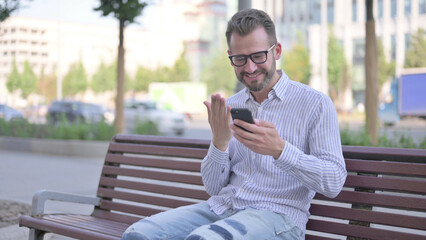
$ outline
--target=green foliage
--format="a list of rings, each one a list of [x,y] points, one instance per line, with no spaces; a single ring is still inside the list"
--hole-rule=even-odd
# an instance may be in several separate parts
[[[304,40],[299,32],[298,41],[293,47],[292,50],[285,53],[282,64],[282,68],[291,79],[305,84],[309,84],[309,80],[311,73],[310,59],[309,52],[305,45],[303,44]]]
[[[378,138],[378,142],[377,147],[384,147],[407,148],[415,148],[426,149],[426,136],[423,141],[418,144],[414,143],[413,139],[410,137],[408,133],[404,133],[400,134],[394,133],[393,137],[389,137],[386,133]],[[364,127],[359,131],[350,130],[347,126],[340,131],[341,141],[342,145],[365,146],[374,146],[369,135],[368,135]]]
[[[379,89],[381,89],[381,88],[386,81],[391,77],[395,75],[395,61],[387,62],[384,53],[384,48],[382,42],[383,41],[378,40],[377,43],[377,47],[378,57],[377,55],[378,61],[378,79]]]
[[[171,70],[170,75],[169,82],[186,82],[190,80],[190,67],[188,62],[185,57],[185,51],[182,51],[182,52],[179,58],[175,63]]]
[[[32,67],[28,61],[25,61],[24,66],[24,70],[21,76],[21,92],[22,96],[25,98],[32,93],[35,93],[37,90],[37,84],[38,80],[32,68]]]
[[[420,28],[419,28],[416,34],[412,35],[411,40],[410,47],[406,53],[406,58],[404,67],[409,68],[411,68],[426,67],[426,34],[424,29]]]
[[[0,22],[2,22],[8,18],[14,12],[20,8],[21,1],[19,0],[3,0],[1,4],[0,2]]]
[[[135,75],[133,89],[135,91],[148,91],[149,84],[156,81],[156,77],[157,75],[155,71],[145,67],[141,66],[139,66]]]
[[[83,65],[81,61],[80,62],[72,64],[68,72],[65,76],[63,80],[63,95],[69,97],[82,92],[86,91],[86,90],[88,86],[87,76]]]
[[[335,36],[333,29],[330,28],[329,34],[328,45],[328,60],[327,58],[328,64],[328,78],[330,93],[330,97],[335,101],[340,91],[342,88],[342,82],[344,69],[346,65],[346,59],[344,55],[344,50],[343,48]]]
[[[114,90],[116,86],[117,67],[117,63],[115,62],[111,64],[108,66],[103,62],[102,61],[99,67],[98,66],[97,72],[93,75],[91,83],[91,88],[95,93],[106,92],[104,91]]]
[[[207,87],[208,94],[210,94],[221,91],[225,92],[227,96],[231,96],[233,94],[236,83],[237,80],[229,59],[226,53],[226,50],[222,49],[214,52],[213,57],[206,62],[206,66],[202,73],[201,80],[202,78],[202,82],[206,83]]]
[[[21,90],[21,94],[23,98],[25,98],[32,93],[38,92],[37,91],[37,84],[38,80],[28,60],[27,59],[24,63],[24,69],[22,73],[19,73],[15,60],[12,67],[12,70],[9,76],[6,84],[8,91],[13,92],[17,90]]]
[[[45,74],[43,69],[41,73],[41,76],[38,82],[38,90],[40,94],[46,98],[47,103],[51,102],[52,100],[56,98],[57,84],[57,76],[53,73],[49,74]]]
[[[17,68],[16,62],[14,59],[11,73],[8,75],[7,79],[6,86],[9,92],[13,92],[19,89],[20,89],[21,83],[21,76]]]
[[[147,6],[148,3],[137,0],[99,0],[100,6],[93,9],[96,11],[101,11],[103,16],[107,16],[111,14],[116,18],[124,22],[124,26],[125,25],[135,22],[135,18],[141,14],[143,9]]]
[[[97,140],[100,141],[110,140],[114,134],[114,128],[106,123],[102,122],[97,124],[78,123],[72,124],[64,120],[55,125],[47,124],[32,124],[25,120],[7,122],[0,118],[0,135],[4,136],[30,138],[60,139]]]
[[[159,135],[160,133],[158,127],[155,123],[151,122],[145,122],[147,121],[142,122],[140,121],[136,121],[135,126],[135,134],[148,135]]]

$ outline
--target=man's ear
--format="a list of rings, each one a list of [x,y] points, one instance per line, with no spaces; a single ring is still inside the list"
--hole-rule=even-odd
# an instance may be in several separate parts
[[[281,57],[282,51],[282,47],[281,43],[277,42],[275,46],[275,50],[274,48],[275,54],[275,60],[279,60]]]

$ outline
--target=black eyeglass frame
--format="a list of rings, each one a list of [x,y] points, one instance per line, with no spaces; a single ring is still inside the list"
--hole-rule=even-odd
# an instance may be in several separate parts
[[[253,62],[253,63],[257,64],[261,64],[265,63],[268,59],[268,55],[269,51],[271,51],[276,45],[277,44],[273,44],[268,50],[262,51],[257,52],[249,54],[250,55],[232,55],[228,56],[228,57],[233,65],[237,67],[241,67],[245,65],[247,63],[247,59],[250,58]],[[254,60],[252,56],[260,53],[264,53],[265,55],[266,56],[264,61],[258,62],[255,60]],[[244,57],[245,60],[243,64],[235,64],[233,60],[234,57]]]

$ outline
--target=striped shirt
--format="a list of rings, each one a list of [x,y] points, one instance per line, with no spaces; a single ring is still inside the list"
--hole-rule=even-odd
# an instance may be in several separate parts
[[[236,108],[247,108],[251,110],[254,118],[261,119],[273,123],[279,134],[286,142],[285,146],[279,158],[275,159],[271,156],[256,154],[232,137],[228,148],[224,153],[211,144],[207,155],[202,162],[201,173],[206,190],[211,196],[207,202],[216,214],[220,214],[229,209],[243,209],[247,207],[277,212],[289,216],[304,233],[309,215],[310,201],[317,192],[329,197],[335,197],[341,190],[347,175],[342,152],[337,116],[333,103],[328,96],[306,85],[290,80],[284,71],[280,70],[281,77],[269,93],[267,98],[260,104],[256,102],[248,90],[244,89],[228,99],[226,104]]]

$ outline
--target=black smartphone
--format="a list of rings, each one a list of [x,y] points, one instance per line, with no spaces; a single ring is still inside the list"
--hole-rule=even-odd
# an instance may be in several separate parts
[[[245,108],[231,108],[231,115],[233,120],[236,119],[237,119],[253,124],[254,122],[251,111],[249,109]],[[239,127],[244,130],[249,132],[249,131],[237,125],[235,126]]]

